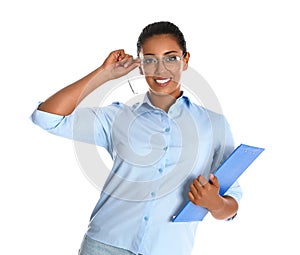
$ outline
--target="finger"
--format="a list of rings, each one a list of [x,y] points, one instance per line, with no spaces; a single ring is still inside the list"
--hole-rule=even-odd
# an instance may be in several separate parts
[[[203,188],[203,186],[201,182],[197,179],[194,179],[193,184],[194,188],[198,191],[200,192]]]
[[[190,193],[191,191],[193,195],[196,196],[198,192],[198,188],[196,186],[194,182],[190,185]]]
[[[129,71],[130,71],[140,66],[140,62],[138,61],[133,60],[132,62],[131,60],[131,63],[127,65],[127,63],[125,63],[124,68],[125,68]]]
[[[124,50],[122,49],[118,50],[117,50],[113,52],[114,59],[117,61],[119,61],[123,59],[125,54]]]
[[[208,182],[205,177],[204,177],[200,175],[197,179],[199,183],[200,183],[202,187],[206,185]]]
[[[130,65],[133,60],[133,57],[131,55],[127,54],[124,53],[124,54],[119,53],[121,54],[118,56],[118,60],[116,64],[118,66],[126,67]]]
[[[210,174],[210,180],[211,184],[217,187],[221,186],[220,185],[217,177],[212,174]]]
[[[195,198],[192,192],[188,192],[188,196],[190,200],[190,201],[194,202],[195,200]]]
[[[117,52],[117,61],[122,61],[120,62],[125,61],[126,61],[126,59],[132,58],[132,55],[125,53],[124,50],[121,50]]]
[[[121,65],[125,68],[129,70],[132,70],[137,67],[140,66],[140,59],[136,58],[138,59],[132,59],[134,58],[130,55],[129,55],[125,57],[124,60],[121,61]]]
[[[124,54],[124,50],[123,49],[119,49],[119,50],[112,51],[104,61],[102,65],[103,65],[104,68],[109,67],[107,66],[113,65],[119,61],[121,59]]]
[[[132,55],[126,54],[123,60],[122,61],[123,66],[126,68],[132,64],[133,63],[133,59]]]

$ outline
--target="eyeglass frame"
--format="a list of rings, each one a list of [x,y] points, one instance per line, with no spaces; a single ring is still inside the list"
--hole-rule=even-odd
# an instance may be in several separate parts
[[[178,62],[182,61],[186,56],[187,52],[184,52],[181,56],[173,55],[169,54],[171,55],[166,55],[162,57],[159,58],[154,55],[148,54],[146,54],[146,56],[153,56],[152,60],[153,59],[157,60],[156,61],[155,63],[150,63],[148,64],[153,64],[156,66],[152,68],[157,68],[158,63],[162,62],[161,63],[165,66],[163,67],[167,67],[164,65],[169,62],[167,62],[163,60],[167,58],[168,57],[174,57],[179,58],[179,61]],[[144,58],[145,55],[143,55],[143,57],[140,57],[141,61],[141,66],[142,66],[144,70],[145,68],[143,61],[146,58]]]

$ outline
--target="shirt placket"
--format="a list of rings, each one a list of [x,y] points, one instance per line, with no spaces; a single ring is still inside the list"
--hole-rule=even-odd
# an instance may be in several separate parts
[[[159,184],[151,190],[149,194],[149,197],[150,201],[148,201],[145,207],[144,213],[141,219],[141,227],[139,233],[139,238],[140,242],[139,249],[139,254],[142,254],[146,252],[144,249],[144,243],[147,242],[147,231],[151,226],[151,219],[152,221],[151,213],[155,205],[157,200],[156,201],[157,194],[159,191],[160,186]],[[170,133],[171,128],[170,126],[170,122],[169,118],[167,114],[163,112],[160,112],[161,133],[165,139],[165,143],[163,147],[162,146],[163,155],[164,155],[158,163],[156,167],[157,175],[158,173],[158,178],[164,174],[165,172],[165,166],[168,160],[168,152],[170,144],[170,138],[171,140]],[[158,113],[156,110],[156,114]]]

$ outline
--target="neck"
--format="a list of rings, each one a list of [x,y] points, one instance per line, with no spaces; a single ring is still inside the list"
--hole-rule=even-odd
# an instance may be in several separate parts
[[[162,93],[158,93],[151,90],[149,92],[149,98],[151,102],[154,106],[159,108],[165,111],[166,112],[168,112],[169,109],[182,94],[181,90],[176,96]]]

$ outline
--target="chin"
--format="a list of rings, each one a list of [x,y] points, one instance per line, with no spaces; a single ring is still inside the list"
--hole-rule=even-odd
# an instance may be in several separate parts
[[[175,89],[165,88],[167,87],[162,88],[158,87],[160,88],[154,87],[156,88],[150,87],[150,92],[151,92],[156,95],[159,96],[167,96],[178,97],[181,93],[180,87],[174,88]]]

